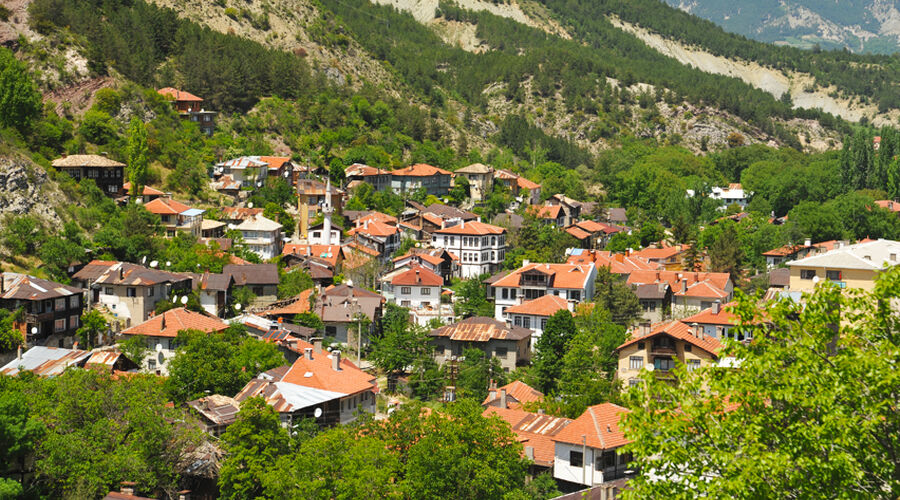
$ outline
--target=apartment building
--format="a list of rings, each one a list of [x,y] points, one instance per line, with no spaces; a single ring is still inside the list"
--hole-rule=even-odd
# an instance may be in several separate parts
[[[495,303],[495,318],[502,321],[507,321],[507,309],[547,295],[555,295],[573,306],[578,303],[592,299],[594,294],[594,283],[597,274],[596,267],[592,264],[556,264],[530,263],[526,261],[523,266],[489,285],[488,296],[493,296]]]
[[[459,224],[434,231],[432,238],[432,247],[444,249],[459,257],[460,273],[463,278],[472,278],[488,273],[494,273],[499,270],[505,258],[506,248],[506,230],[498,226],[475,221],[469,222],[463,221]]]

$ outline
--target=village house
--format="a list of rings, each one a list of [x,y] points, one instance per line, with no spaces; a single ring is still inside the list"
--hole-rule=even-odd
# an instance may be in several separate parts
[[[476,221],[480,219],[476,214],[443,204],[436,203],[415,211],[415,215],[404,218],[409,222],[421,227],[425,236],[433,235],[437,231],[444,228],[460,224],[462,222]]]
[[[237,225],[256,216],[263,214],[263,208],[235,207],[224,206],[220,210],[220,216],[222,221],[230,225]]]
[[[34,346],[23,352],[20,345],[15,358],[0,368],[0,374],[12,377],[16,376],[21,372],[30,372],[39,377],[57,377],[70,368],[79,368],[90,369],[112,374],[136,371],[137,365],[120,352],[109,348],[97,349],[87,351],[79,349],[76,341],[71,349],[59,347]]]
[[[352,189],[364,182],[369,184],[373,187],[375,191],[383,191],[391,187],[391,171],[381,169],[358,163],[355,163],[345,168],[345,176],[347,183],[347,189]]]
[[[444,282],[443,278],[432,271],[419,265],[413,264],[407,269],[401,269],[396,272],[388,273],[382,280],[382,294],[388,302],[394,303],[406,308],[417,309],[440,305],[441,288]]]
[[[393,259],[393,264],[395,268],[409,267],[412,265],[419,265],[439,275],[443,278],[445,285],[450,285],[452,278],[461,276],[460,275],[458,258],[446,250],[441,248],[433,249],[414,248],[404,255]]]
[[[357,226],[349,230],[347,234],[352,237],[356,243],[376,251],[380,259],[387,259],[400,247],[401,241],[401,233],[397,226],[374,220],[365,220],[361,222],[358,219]]]
[[[520,304],[508,307],[505,311],[506,322],[511,325],[518,326],[532,330],[532,338],[535,343],[541,336],[546,326],[548,319],[560,310],[570,310],[574,305],[565,299],[558,296],[550,294],[531,300],[525,301]]]
[[[529,209],[529,214],[546,223],[560,228],[565,227],[567,219],[563,210],[563,207],[559,205],[532,205]]]
[[[553,475],[558,480],[579,485],[592,486],[611,482],[633,474],[629,465],[632,460],[631,454],[622,451],[622,447],[630,443],[620,425],[622,415],[630,412],[626,408],[610,403],[604,403],[590,407],[581,415],[552,437],[555,449]]]
[[[828,281],[842,288],[855,288],[869,290],[874,288],[876,278],[882,271],[899,264],[898,255],[900,255],[900,242],[891,240],[880,239],[849,245],[839,242],[833,250],[786,263],[790,269],[790,290],[806,292],[813,290],[818,283]]]
[[[485,317],[471,317],[461,321],[435,329],[430,332],[430,342],[434,349],[435,362],[442,364],[464,355],[465,349],[474,348],[482,350],[486,356],[498,359],[504,371],[512,371],[518,366],[531,360],[531,331],[521,327],[509,326],[504,322]]]
[[[268,165],[267,177],[274,178],[281,178],[290,185],[293,185],[292,175],[295,167],[290,157],[270,156],[260,156],[259,159]]]
[[[319,426],[329,426],[337,424],[345,424],[355,421],[361,413],[374,413],[377,388],[375,377],[361,370],[354,363],[342,357],[341,351],[334,350],[328,353],[315,349],[311,344],[301,343],[304,353],[292,365],[277,368],[261,374],[249,382],[234,398],[240,403],[252,397],[261,397],[278,412],[281,424],[290,429],[294,423],[305,418],[312,418]]]
[[[537,402],[544,399],[544,394],[521,381],[517,380],[498,388],[495,381],[491,380],[488,394],[481,406],[489,406],[512,409],[521,409],[523,404]]]
[[[493,168],[480,163],[477,163],[455,170],[456,179],[464,178],[468,181],[470,198],[473,202],[478,203],[484,201],[492,194],[493,188],[494,172]]]
[[[626,277],[635,271],[646,270],[650,270],[654,271],[663,269],[662,265],[634,255],[626,253],[612,253],[608,251],[598,250],[573,249],[566,250],[567,260],[567,264],[584,264],[593,263],[598,269],[602,267],[607,268],[610,273]]]
[[[461,278],[468,278],[476,277],[486,273],[493,273],[499,270],[505,258],[506,248],[506,230],[498,226],[475,221],[469,222],[464,221],[459,224],[434,231],[431,242],[433,247],[443,249],[459,257]]]
[[[452,173],[446,170],[425,164],[416,164],[405,168],[391,171],[391,188],[398,193],[410,193],[419,189],[424,188],[428,194],[440,197],[448,194],[450,190]]]
[[[561,227],[575,224],[581,217],[581,202],[578,201],[561,194],[556,194],[547,199],[546,204],[550,206],[558,206],[562,209],[564,217],[564,221]]]
[[[233,398],[226,396],[216,394],[199,398],[186,403],[198,418],[201,427],[203,431],[215,437],[221,436],[230,424],[235,422],[241,405]]]
[[[322,245],[313,245],[305,244],[287,243],[284,247],[282,253],[282,260],[292,266],[296,264],[296,259],[299,258],[311,257],[322,261],[331,267],[334,273],[341,273],[344,256],[340,244]]]
[[[177,232],[182,231],[190,234],[196,237],[200,237],[204,211],[206,210],[192,208],[170,198],[159,197],[145,204],[144,208],[150,212],[159,216],[166,232],[166,236],[170,238],[175,236]]]
[[[302,179],[297,182],[298,204],[301,210],[305,204],[310,213],[321,211],[328,201],[334,210],[335,215],[341,215],[343,207],[345,192],[330,185],[330,181],[325,183],[312,179]],[[330,193],[330,200],[328,196]]]
[[[245,156],[218,163],[215,167],[214,174],[217,178],[220,176],[228,176],[235,182],[240,183],[241,187],[247,189],[254,190],[263,186],[268,176],[269,164],[262,160],[260,156]]]
[[[665,246],[661,248],[653,247],[644,248],[638,251],[629,252],[629,255],[642,258],[654,263],[662,265],[666,270],[675,271],[679,271],[684,269],[684,256],[690,245],[675,245],[673,246]]]
[[[613,224],[626,226],[628,222],[628,218],[626,209],[621,207],[611,207],[606,209],[605,214],[605,218],[606,222]]]
[[[782,265],[791,260],[798,260],[809,256],[827,252],[836,248],[850,245],[850,241],[833,240],[825,241],[813,244],[810,239],[807,238],[802,245],[785,245],[781,247],[764,252],[762,255],[766,257],[767,267],[772,268]],[[860,243],[875,241],[867,238],[859,241]]]
[[[533,263],[525,261],[522,267],[493,282],[490,286],[489,296],[494,297],[495,307],[495,318],[502,321],[507,319],[506,309],[547,295],[554,295],[573,305],[583,301],[592,300],[594,293],[594,283],[597,272],[593,264],[555,264]]]
[[[362,343],[364,347],[369,337],[379,331],[382,312],[382,306],[385,300],[381,295],[349,284],[342,284],[325,289],[318,296],[313,311],[318,315],[325,325],[325,336],[330,337],[341,343],[350,343],[355,349],[359,340],[354,332],[351,336],[350,331],[356,332],[362,322]]]
[[[482,415],[486,417],[498,416],[507,423],[521,445],[524,458],[530,462],[529,471],[532,476],[552,470],[555,462],[555,445],[553,439],[572,423],[571,419],[553,416],[542,413],[535,413],[499,405],[486,406]]]
[[[494,181],[503,185],[512,192],[515,197],[522,197],[522,202],[528,205],[536,205],[540,203],[541,197],[541,185],[527,179],[508,170],[498,169],[494,171]]]
[[[711,308],[702,311],[692,316],[686,317],[680,321],[692,327],[697,326],[702,329],[703,337],[711,337],[721,341],[726,338],[731,338],[738,341],[750,340],[752,337],[746,336],[742,333],[738,333],[735,325],[738,319],[733,313],[726,311],[726,307],[735,305],[734,303],[722,304],[716,301]]]
[[[277,264],[248,264],[238,265],[230,264],[224,266],[222,274],[231,278],[235,287],[247,287],[256,296],[253,302],[253,306],[260,307],[268,305],[277,300],[278,288],[280,281]]]
[[[82,179],[91,179],[103,193],[112,198],[116,198],[122,195],[123,188],[125,164],[110,159],[105,154],[101,155],[86,154],[72,155],[66,155],[53,161],[52,165],[55,169],[68,175],[78,182]]]
[[[282,224],[267,218],[262,215],[255,215],[246,219],[234,228],[241,233],[243,245],[249,250],[258,256],[263,260],[268,260],[273,258],[281,253],[283,241],[282,232]]]
[[[143,186],[141,195],[135,200],[145,204],[158,198],[167,196],[165,192],[156,189],[149,186]],[[123,185],[124,196],[116,201],[126,202],[131,196],[131,183],[126,181]]]
[[[225,317],[226,311],[229,304],[229,295],[231,290],[235,283],[232,275],[223,273],[212,273],[206,272],[202,274],[192,275],[193,282],[192,285],[194,291],[197,295],[200,303],[206,313],[218,317]]]
[[[722,203],[718,210],[725,210],[730,206],[735,205],[739,206],[741,210],[745,210],[749,204],[749,200],[753,193],[745,191],[740,183],[732,183],[725,187],[714,187],[710,189],[709,198],[716,200],[720,200]],[[694,190],[688,189],[686,192],[688,197],[693,197],[695,194]]]
[[[146,321],[154,311],[159,300],[168,300],[173,294],[190,293],[192,280],[189,276],[156,269],[151,269],[135,264],[123,262],[94,260],[72,276],[73,284],[88,289],[90,303],[105,306],[115,317],[124,321],[126,327]]]
[[[83,289],[54,282],[22,274],[7,272],[0,272],[0,308],[14,312],[21,309],[24,316],[14,322],[13,327],[22,333],[27,345],[45,343],[49,340],[56,340],[61,347],[67,337],[73,337],[80,326],[80,320],[84,307]]]
[[[878,200],[874,202],[878,205],[878,206],[896,214],[900,218],[900,202],[891,200]]]
[[[203,99],[188,92],[179,90],[171,87],[166,87],[158,90],[157,92],[173,102],[175,108],[181,118],[196,123],[202,132],[208,136],[212,136],[215,128],[215,118],[217,113],[213,111],[205,110],[202,106]]]
[[[598,222],[590,220],[582,220],[574,223],[566,228],[566,232],[576,238],[581,243],[581,247],[585,249],[604,248],[607,244],[612,236],[626,229],[621,226],[617,226]]]
[[[179,307],[156,315],[144,322],[126,329],[121,332],[122,337],[140,336],[144,338],[150,353],[144,361],[142,368],[163,375],[167,374],[167,363],[174,356],[177,345],[175,341],[179,332],[186,330],[196,330],[208,333],[225,330],[229,325],[218,318],[209,314],[195,312]]]
[[[220,221],[208,219],[202,219],[201,224],[201,238],[208,239],[219,239],[224,237],[225,233],[226,223]]]
[[[639,300],[651,301],[651,296],[657,290],[655,297],[663,295],[663,303],[659,304],[660,309],[666,310],[665,298],[671,298],[669,313],[675,318],[681,318],[711,307],[715,301],[726,302],[732,300],[734,287],[729,273],[716,273],[661,271],[634,271],[628,276],[627,283],[638,290]],[[668,291],[663,292],[664,285],[668,287]]]
[[[648,322],[643,323],[634,330],[630,338],[616,349],[619,358],[617,374],[617,378],[623,381],[625,391],[630,386],[640,383],[639,375],[642,369],[651,369],[656,377],[675,382],[674,376],[670,373],[676,362],[686,365],[688,370],[694,370],[715,363],[722,345],[716,338],[705,335],[704,330],[697,325],[691,326],[681,321],[675,320],[652,325]]]

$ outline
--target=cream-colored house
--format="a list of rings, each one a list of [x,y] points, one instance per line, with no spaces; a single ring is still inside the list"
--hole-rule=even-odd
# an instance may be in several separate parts
[[[657,377],[675,380],[670,371],[675,368],[676,361],[687,365],[690,371],[716,362],[718,352],[723,345],[716,338],[706,335],[702,327],[692,326],[676,320],[651,326],[648,322],[641,325],[632,333],[631,338],[617,348],[619,359],[617,377],[623,381],[623,388],[640,383],[639,373],[651,366]]]
[[[476,163],[462,168],[455,171],[457,178],[464,177],[468,180],[470,189],[470,196],[473,202],[479,202],[484,200],[492,193],[494,169],[480,163]]]
[[[900,242],[891,240],[880,239],[851,245],[840,245],[831,251],[788,262],[787,264],[790,269],[790,291],[812,291],[816,284],[826,280],[835,283],[842,288],[857,288],[870,290],[874,287],[875,279],[880,272],[899,263],[900,249]]]

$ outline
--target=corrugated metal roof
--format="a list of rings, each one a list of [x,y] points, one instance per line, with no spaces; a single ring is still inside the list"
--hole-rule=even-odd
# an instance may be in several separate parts
[[[23,274],[5,272],[2,273],[3,285],[3,293],[0,293],[0,298],[5,299],[34,300],[39,300],[56,298],[82,294],[84,290],[77,288]]]
[[[0,373],[11,376],[15,376],[21,371],[30,371],[39,376],[57,376],[70,366],[82,366],[91,355],[89,351],[40,346],[35,346],[23,353],[21,358],[14,359],[0,369]]]
[[[466,342],[486,342],[492,340],[520,340],[531,336],[531,330],[514,326],[509,326],[500,321],[485,317],[472,317],[459,322],[441,327],[431,331],[430,335],[437,337],[448,337],[452,340]]]

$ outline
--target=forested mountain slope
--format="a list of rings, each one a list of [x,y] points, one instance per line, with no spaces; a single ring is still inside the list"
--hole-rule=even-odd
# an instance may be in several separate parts
[[[831,49],[848,49],[854,52],[865,52],[891,54],[900,51],[900,3],[895,0],[837,0],[826,2],[814,0],[758,0],[751,2],[735,2],[727,0],[665,0],[671,5],[721,25],[726,30],[766,42],[789,45],[809,49],[816,47]]]

